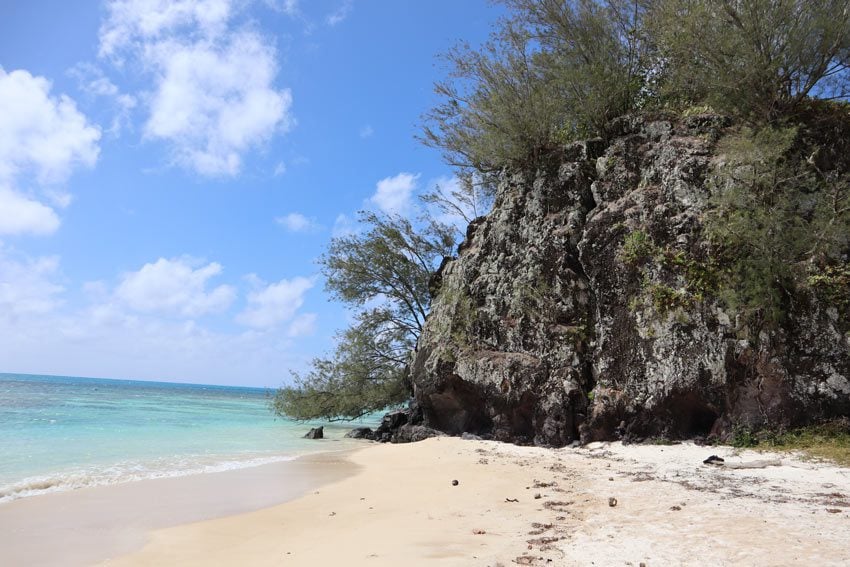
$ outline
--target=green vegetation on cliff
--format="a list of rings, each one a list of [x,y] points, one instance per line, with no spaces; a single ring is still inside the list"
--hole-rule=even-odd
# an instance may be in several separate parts
[[[503,0],[510,10],[488,43],[476,50],[464,44],[444,56],[452,69],[448,79],[435,88],[444,101],[426,114],[425,142],[442,150],[449,164],[486,173],[497,171],[506,165],[526,165],[566,141],[607,134],[606,128],[612,119],[628,113],[686,109],[701,106],[757,124],[780,122],[797,116],[809,98],[845,99],[850,92],[850,3],[844,1],[761,0]]]
[[[847,257],[850,232],[850,180],[844,167],[825,171],[818,164],[818,153],[828,151],[804,132],[802,126],[765,126],[756,130],[745,127],[724,137],[716,148],[719,158],[715,167],[713,194],[714,206],[706,220],[707,235],[717,246],[717,255],[730,267],[721,294],[731,308],[739,314],[742,325],[756,331],[763,326],[775,326],[785,317],[794,291],[806,288],[828,296],[839,308],[846,308],[841,301],[841,276],[848,270]],[[850,127],[850,116],[844,116],[835,125]]]

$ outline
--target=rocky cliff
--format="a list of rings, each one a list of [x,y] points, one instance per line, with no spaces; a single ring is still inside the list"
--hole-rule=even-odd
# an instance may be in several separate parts
[[[504,173],[491,214],[472,223],[455,259],[445,262],[434,281],[435,300],[411,366],[415,395],[427,425],[452,434],[468,432],[516,442],[560,446],[571,442],[618,438],[726,436],[736,427],[792,426],[825,417],[850,414],[850,325],[846,312],[804,293],[789,303],[789,315],[778,328],[744,339],[735,315],[705,288],[711,252],[703,234],[703,214],[709,203],[714,146],[728,124],[721,116],[694,116],[676,122],[626,117],[613,126],[612,137],[570,145],[534,172]],[[659,261],[644,262],[634,251],[642,237],[651,242]]]

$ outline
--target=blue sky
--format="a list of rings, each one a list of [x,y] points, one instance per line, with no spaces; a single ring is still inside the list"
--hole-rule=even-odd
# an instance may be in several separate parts
[[[0,371],[270,386],[279,386],[313,357],[332,350],[334,333],[346,324],[348,314],[325,294],[316,261],[333,235],[352,228],[359,208],[413,213],[416,193],[435,183],[450,183],[452,173],[437,153],[414,140],[421,114],[435,102],[431,85],[446,73],[435,56],[462,39],[474,44],[484,40],[500,10],[482,0],[113,0],[84,2],[0,0],[0,335]]]

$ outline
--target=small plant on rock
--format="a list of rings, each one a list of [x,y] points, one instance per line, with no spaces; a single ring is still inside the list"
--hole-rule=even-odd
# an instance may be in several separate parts
[[[636,230],[626,235],[621,253],[621,258],[624,263],[632,265],[636,265],[644,261],[653,256],[656,252],[656,247],[649,236],[644,231]]]

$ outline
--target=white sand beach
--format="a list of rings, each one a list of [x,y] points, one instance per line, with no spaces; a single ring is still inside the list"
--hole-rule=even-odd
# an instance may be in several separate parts
[[[444,566],[575,565],[850,565],[850,469],[789,457],[721,447],[594,444],[584,448],[555,450],[449,438],[437,438],[410,445],[370,445],[345,457],[358,467],[354,474],[316,489],[295,500],[258,511],[155,530],[141,550],[103,563],[110,566],[197,565],[371,566],[424,565]],[[759,469],[737,469],[706,466],[701,461],[713,453],[732,463],[778,458],[782,464]]]

